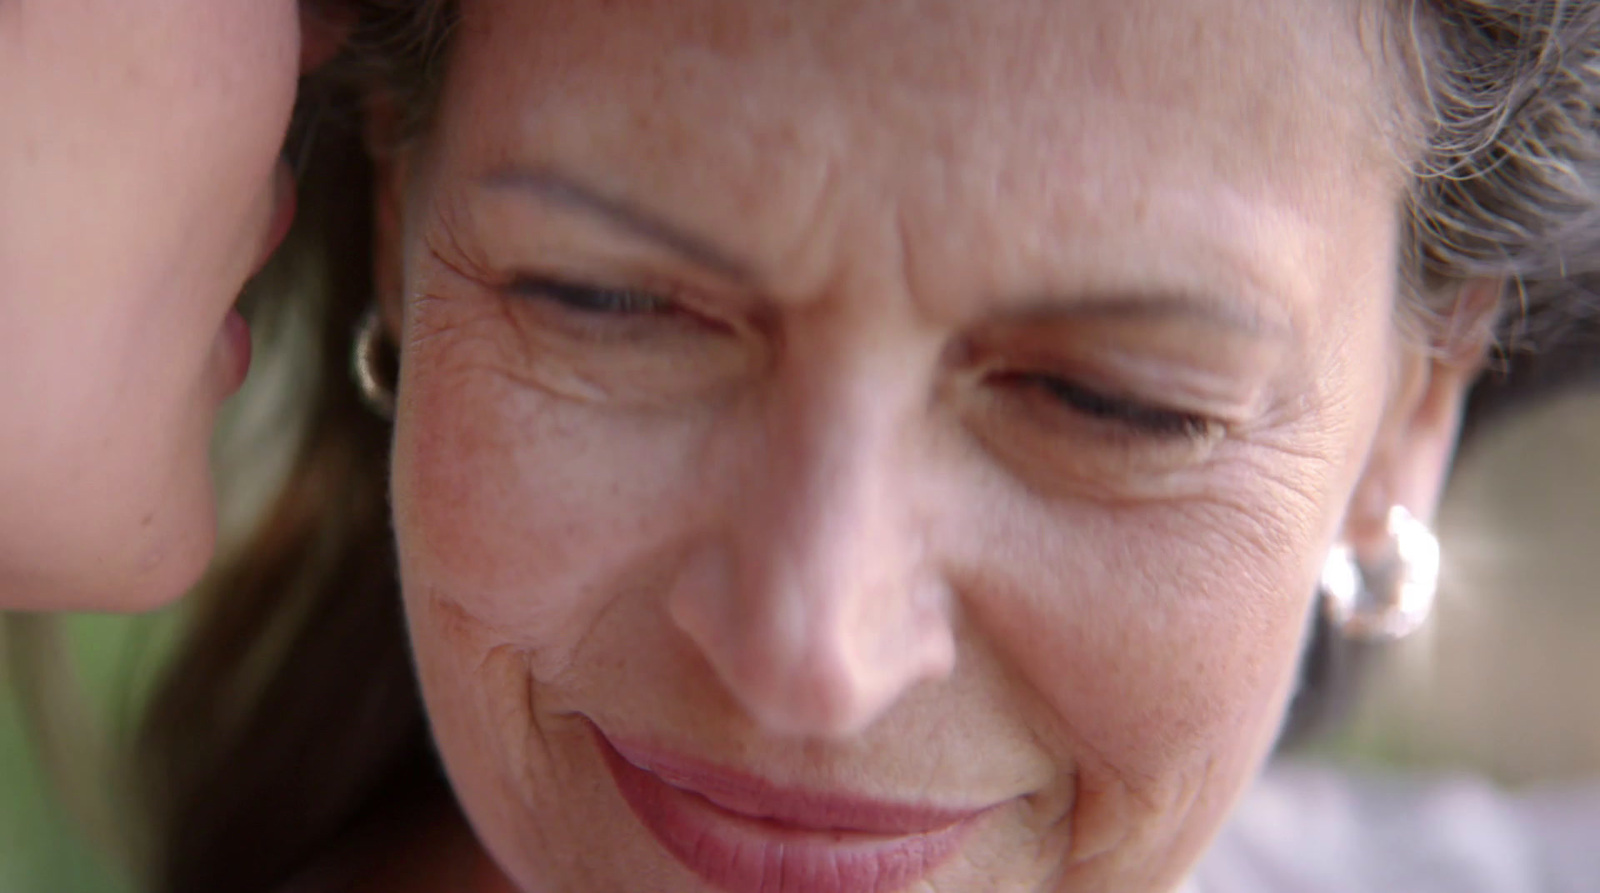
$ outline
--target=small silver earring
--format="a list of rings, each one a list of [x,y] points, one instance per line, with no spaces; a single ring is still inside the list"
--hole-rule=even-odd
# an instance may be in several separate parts
[[[1407,638],[1425,625],[1432,611],[1437,593],[1441,558],[1439,541],[1432,531],[1402,506],[1392,506],[1387,517],[1388,550],[1384,560],[1371,564],[1358,561],[1349,545],[1339,544],[1332,549],[1323,568],[1320,584],[1321,606],[1330,624],[1346,639],[1369,642],[1385,642]]]
[[[352,360],[352,373],[364,403],[371,412],[387,420],[392,420],[395,413],[396,395],[394,382],[380,370],[386,351],[383,321],[375,305],[364,314],[356,330]]]

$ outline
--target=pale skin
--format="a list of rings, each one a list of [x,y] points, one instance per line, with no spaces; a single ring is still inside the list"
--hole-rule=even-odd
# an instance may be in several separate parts
[[[1391,503],[1429,516],[1482,344],[1436,353],[1401,335],[1395,272],[1402,168],[1378,118],[1392,91],[1360,37],[1354,3],[1143,0],[858,3],[731,0],[606,4],[468,0],[432,138],[388,172],[387,308],[403,352],[392,483],[404,596],[434,734],[480,846],[439,844],[434,874],[409,873],[413,889],[461,881],[480,891],[710,890],[657,844],[619,797],[586,728],[642,738],[785,785],[994,809],[951,861],[913,888],[922,891],[1171,891],[1183,880],[1272,743],[1291,689],[1319,565],[1340,536],[1367,548]]]
[[[334,31],[303,12],[294,0],[6,0],[0,3],[0,413],[0,608],[30,610],[139,610],[170,602],[196,581],[211,555],[215,524],[207,450],[218,405],[238,386],[248,361],[248,335],[228,314],[246,278],[261,266],[288,221],[293,188],[280,156],[300,70],[332,53]]]

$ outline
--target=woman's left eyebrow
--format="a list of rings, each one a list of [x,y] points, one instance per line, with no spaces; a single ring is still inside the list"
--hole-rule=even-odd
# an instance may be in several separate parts
[[[632,201],[608,194],[554,168],[546,166],[513,166],[499,169],[479,179],[479,186],[497,192],[510,191],[522,193],[538,200],[588,214],[613,227],[655,244],[736,283],[749,284],[756,280],[751,267],[703,237]]]
[[[1021,303],[1005,312],[1006,316],[1022,321],[1048,322],[1090,318],[1107,319],[1180,319],[1234,332],[1260,340],[1287,340],[1292,334],[1293,327],[1282,317],[1264,312],[1253,305],[1219,299],[1197,292],[1154,291],[1125,293],[1111,292],[1045,297]]]

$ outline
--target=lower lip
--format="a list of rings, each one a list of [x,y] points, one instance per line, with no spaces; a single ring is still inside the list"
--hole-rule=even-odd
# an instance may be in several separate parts
[[[780,893],[802,890],[812,893],[887,893],[905,889],[933,872],[955,854],[982,814],[934,831],[900,836],[882,834],[800,828],[731,812],[696,794],[673,787],[625,759],[597,729],[596,741],[615,783],[633,813],[667,851],[694,873],[724,893]]]
[[[252,357],[252,343],[249,325],[236,308],[230,310],[217,336],[220,360],[223,392],[225,396],[231,396],[241,388],[248,374]]]

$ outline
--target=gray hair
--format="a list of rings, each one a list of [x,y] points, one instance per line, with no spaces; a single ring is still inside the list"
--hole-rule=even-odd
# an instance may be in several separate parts
[[[1600,4],[1587,0],[1399,0],[1394,11],[1402,17],[1418,96],[1419,149],[1405,206],[1402,281],[1430,314],[1451,316],[1458,285],[1471,279],[1505,282],[1505,306],[1499,333],[1502,348],[1542,347],[1596,311],[1593,295],[1579,283],[1600,273],[1600,14]]]

